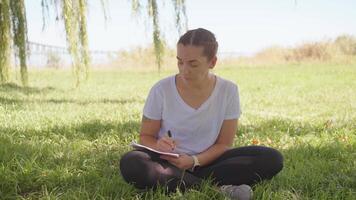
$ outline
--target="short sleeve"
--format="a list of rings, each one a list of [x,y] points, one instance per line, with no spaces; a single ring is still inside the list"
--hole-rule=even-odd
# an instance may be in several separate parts
[[[146,100],[143,111],[143,115],[150,119],[157,120],[161,120],[162,118],[163,100],[163,96],[160,91],[158,85],[154,85],[156,86],[152,87]]]
[[[235,85],[228,90],[228,94],[226,110],[224,119],[226,120],[231,119],[237,119],[240,117],[241,113],[240,103],[239,92],[238,87]]]

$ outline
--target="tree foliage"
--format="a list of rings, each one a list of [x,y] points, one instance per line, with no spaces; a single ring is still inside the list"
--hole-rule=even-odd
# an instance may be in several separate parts
[[[87,10],[88,4],[87,0],[41,0],[44,28],[48,17],[46,14],[52,7],[57,14],[57,19],[61,18],[65,27],[68,50],[72,58],[73,67],[76,77],[76,85],[78,86],[82,81],[87,79],[89,72],[90,58],[88,46],[87,21]],[[26,61],[27,55],[27,31],[26,10],[24,0],[18,0],[14,1],[6,0],[0,0],[0,83],[9,81],[10,69],[11,46],[13,41],[15,56],[20,62],[21,79],[24,86],[28,85],[28,77]],[[159,71],[161,67],[164,48],[164,43],[162,38],[159,17],[159,1],[157,0],[131,0],[132,6],[132,10],[137,13],[147,9],[148,17],[152,22],[153,29],[152,36],[155,51],[156,61]],[[180,32],[187,27],[187,19],[185,11],[185,0],[172,0],[171,2],[175,10],[177,30]],[[107,5],[106,0],[101,0],[101,4],[103,8],[103,13],[106,20],[107,16],[105,9]],[[147,5],[145,8],[141,5]],[[163,3],[165,2],[162,0],[160,2]]]
[[[0,53],[0,82],[5,82],[9,81],[10,68],[11,46],[11,40],[13,40],[13,44],[15,52],[15,58],[18,58],[20,62],[20,66],[21,78],[22,84],[26,86],[28,83],[28,78],[26,60],[27,52],[27,29],[26,12],[25,7],[24,0],[13,1],[7,0],[1,0],[0,3]]]
[[[27,54],[27,29],[26,12],[25,7],[24,0],[20,0],[16,1],[10,1],[12,27],[14,47],[15,49],[15,54],[18,59],[19,57],[20,64],[21,80],[23,85],[27,86],[28,84],[28,77],[26,60]]]
[[[9,81],[10,71],[10,49],[11,35],[10,30],[11,26],[10,15],[10,9],[9,0],[1,0],[0,3],[0,83],[3,83]]]
[[[156,62],[159,72],[162,64],[162,60],[164,52],[164,42],[161,33],[159,18],[160,18],[159,13],[159,2],[164,3],[163,1],[153,0],[147,0],[147,2],[138,0],[132,0],[132,9],[135,14],[139,15],[145,9],[147,10],[149,19],[152,20],[153,32],[152,36],[156,58]],[[179,33],[184,32],[187,28],[187,20],[185,4],[185,0],[171,0],[175,11],[175,21],[176,27]],[[144,6],[146,2],[146,9]]]
[[[67,38],[68,48],[73,60],[74,71],[76,76],[76,85],[78,86],[82,80],[88,78],[88,70],[90,62],[89,55],[88,47],[87,30],[86,16],[87,2],[86,0],[62,0],[61,3],[62,12],[62,16],[64,21],[66,33]]]
[[[64,24],[68,49],[72,59],[73,70],[75,74],[76,82],[76,86],[79,86],[82,81],[87,79],[89,74],[90,58],[88,46],[87,21],[86,17],[87,9],[87,0],[42,0],[41,2],[43,18],[43,23],[45,27],[46,22],[46,18],[50,8],[53,8],[57,15],[56,19],[58,20],[61,18]]]

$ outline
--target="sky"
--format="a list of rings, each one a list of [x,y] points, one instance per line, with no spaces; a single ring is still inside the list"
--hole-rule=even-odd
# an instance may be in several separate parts
[[[201,27],[210,30],[215,34],[219,44],[219,52],[250,54],[275,45],[287,47],[292,47],[305,42],[333,39],[342,34],[356,35],[356,11],[356,0],[350,0],[244,0],[186,0],[186,10],[188,18],[188,30]],[[127,50],[139,46],[148,46],[152,41],[152,28],[148,20],[143,17],[136,17],[132,14],[130,0],[108,0],[109,19],[105,20],[99,0],[88,0],[89,5],[88,12],[88,26],[89,48],[93,50],[104,50],[108,51]],[[42,13],[40,0],[25,0],[27,10],[28,32],[28,41],[60,46],[66,46],[65,33],[62,21],[55,21],[54,11],[50,14],[45,28],[43,29]],[[175,27],[174,16],[174,10],[166,0],[164,7],[159,9],[163,35],[169,45],[173,47],[177,41],[179,36]]]

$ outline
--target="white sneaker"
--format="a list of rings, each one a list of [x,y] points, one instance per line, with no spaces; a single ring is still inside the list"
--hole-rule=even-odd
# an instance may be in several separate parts
[[[220,191],[226,196],[233,200],[248,200],[252,199],[253,192],[250,186],[243,184],[241,185],[224,185],[220,187]]]

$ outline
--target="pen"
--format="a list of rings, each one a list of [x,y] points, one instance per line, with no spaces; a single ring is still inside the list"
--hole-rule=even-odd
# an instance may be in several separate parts
[[[172,139],[172,134],[170,130],[169,129],[167,133],[170,139],[171,137]],[[175,142],[173,140],[174,147],[172,147],[172,150],[174,150],[175,146]]]

